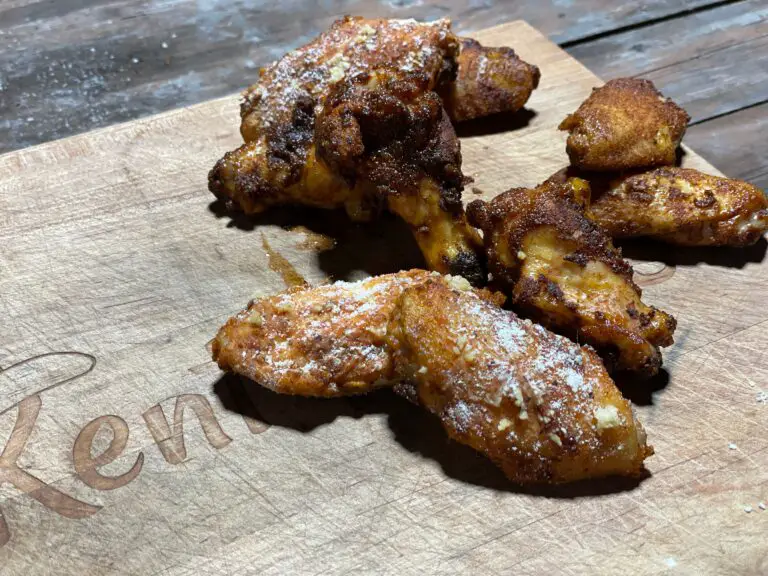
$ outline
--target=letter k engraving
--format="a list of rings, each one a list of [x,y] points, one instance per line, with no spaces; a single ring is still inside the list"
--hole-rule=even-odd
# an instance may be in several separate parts
[[[78,519],[89,516],[99,511],[101,507],[92,505],[78,500],[45,483],[31,474],[19,468],[17,461],[21,455],[34,428],[42,403],[39,394],[23,399],[18,405],[18,416],[11,434],[3,451],[0,455],[0,485],[8,483],[50,509],[67,518]],[[0,548],[10,539],[10,532],[0,508]]]

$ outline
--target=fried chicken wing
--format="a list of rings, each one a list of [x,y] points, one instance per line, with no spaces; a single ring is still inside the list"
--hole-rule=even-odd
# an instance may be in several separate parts
[[[514,87],[526,65],[502,49],[489,49],[487,58],[493,57],[494,66],[486,66],[487,72],[462,72],[458,38],[451,31],[447,19],[425,24],[400,20],[370,20],[346,17],[309,44],[290,53],[261,72],[259,82],[246,91],[241,112],[241,133],[246,143],[220,160],[209,175],[209,189],[218,197],[246,213],[258,213],[278,204],[302,204],[322,208],[344,208],[353,220],[366,221],[384,207],[396,212],[411,225],[430,269],[463,274],[476,284],[485,279],[478,234],[467,225],[460,196],[464,185],[459,144],[437,91],[446,92],[458,73],[461,94],[482,99],[472,114],[518,105],[523,96]],[[473,46],[465,55],[468,65],[475,62],[480,48]],[[468,106],[458,94],[448,105],[466,111]]]
[[[522,483],[554,483],[615,474],[638,475],[644,459],[653,452],[627,401],[620,394],[594,352],[501,309],[498,295],[470,288],[467,280],[416,271],[381,276],[355,283],[343,283],[296,290],[255,301],[221,328],[214,342],[213,355],[221,368],[241,374],[280,393],[327,396],[362,393],[386,385],[435,414],[451,437],[487,455],[511,480]]]
[[[656,374],[661,364],[660,346],[670,346],[676,323],[673,317],[642,302],[640,288],[632,281],[632,269],[613,245],[609,236],[585,215],[585,207],[589,201],[589,186],[586,181],[574,178],[564,183],[547,182],[534,189],[511,189],[488,202],[474,201],[468,207],[469,222],[483,230],[490,271],[496,281],[506,287],[518,309],[551,329],[595,346],[611,368],[647,377]]]
[[[692,169],[665,167],[645,173],[615,178],[598,186],[590,207],[590,216],[615,238],[646,236],[653,237],[668,243],[689,246],[746,246],[756,243],[768,229],[768,199],[763,191],[744,181],[708,175]]]
[[[477,41],[467,38],[462,38],[459,56],[457,77],[454,82],[444,84],[440,90],[447,112],[455,123],[503,112],[515,112],[522,108],[538,85],[540,78],[539,68],[520,59],[512,49],[507,47],[493,48],[484,47]]]
[[[589,98],[583,102],[576,112],[567,116],[558,129],[570,132],[567,142],[567,152],[572,165],[586,170],[599,171],[621,171],[636,168],[648,168],[663,165],[673,165],[676,160],[676,152],[690,118],[685,111],[669,99],[665,99],[650,81],[630,78],[620,78],[608,82],[600,88],[595,88]]]
[[[354,283],[337,282],[331,285],[295,288],[284,293],[250,302],[248,308],[229,320],[220,330],[213,343],[213,357],[222,369],[243,375],[278,393],[311,396],[331,397],[364,393],[381,386],[390,386],[395,376],[395,365],[386,341],[391,322],[404,290],[428,279],[430,272],[418,270],[385,275]]]

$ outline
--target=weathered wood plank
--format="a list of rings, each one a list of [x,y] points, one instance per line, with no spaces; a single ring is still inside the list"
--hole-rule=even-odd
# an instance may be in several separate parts
[[[695,123],[768,100],[768,0],[750,0],[726,5],[690,15],[681,20],[677,19],[662,22],[620,33],[569,48],[568,52],[605,80],[621,76],[641,76],[655,81],[665,94],[673,98],[688,110]]]
[[[566,41],[713,4],[714,0],[654,0],[636,3],[619,3],[609,0],[520,2],[459,0],[394,1],[376,0],[334,0],[327,2],[255,0],[220,1],[172,0],[135,2],[94,0],[20,1],[0,3],[0,153],[239,91],[256,77],[257,68],[316,35],[337,17],[348,12],[371,16],[433,18],[452,16],[459,30],[472,30],[515,19],[525,19],[558,41]]]
[[[686,142],[706,158],[717,159],[718,167],[729,176],[747,180],[768,191],[768,146],[766,146],[766,135],[768,131],[768,103],[743,110],[690,127],[685,138]]]

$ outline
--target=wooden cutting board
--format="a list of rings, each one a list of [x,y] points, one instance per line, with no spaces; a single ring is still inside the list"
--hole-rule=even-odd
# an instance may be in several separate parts
[[[323,401],[280,397],[218,372],[205,347],[220,324],[251,297],[281,290],[290,270],[314,283],[396,270],[421,263],[409,234],[391,217],[370,226],[352,226],[337,214],[282,209],[250,221],[225,217],[206,190],[206,173],[221,153],[239,145],[237,95],[0,157],[0,472],[0,571],[4,574],[513,574],[768,574],[768,514],[758,504],[768,500],[768,266],[764,243],[744,251],[661,249],[639,243],[629,247],[648,300],[679,318],[676,344],[665,352],[666,374],[646,386],[629,390],[658,454],[648,461],[650,476],[640,483],[609,481],[551,490],[521,490],[509,484],[484,458],[447,440],[436,420],[386,392],[362,399]],[[527,24],[517,21],[476,34],[485,44],[509,44],[542,69],[543,79],[526,111],[509,120],[491,119],[460,128],[466,170],[486,198],[513,186],[534,185],[565,164],[564,137],[555,127],[600,81]],[[683,162],[710,171],[715,170],[689,150]]]

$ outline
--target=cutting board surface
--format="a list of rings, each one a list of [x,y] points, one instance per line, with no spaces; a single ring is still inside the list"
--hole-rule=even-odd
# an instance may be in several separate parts
[[[220,155],[239,144],[237,95],[0,157],[0,491],[0,571],[4,574],[508,574],[768,574],[768,512],[757,506],[768,499],[768,269],[764,243],[747,251],[662,249],[642,243],[627,246],[647,301],[675,314],[680,322],[674,346],[665,352],[666,373],[648,385],[629,390],[657,454],[647,461],[650,476],[641,482],[599,482],[553,490],[521,490],[509,484],[484,458],[447,440],[436,420],[387,392],[360,399],[323,401],[280,397],[218,371],[205,348],[220,324],[252,297],[282,290],[291,273],[318,284],[330,278],[352,279],[421,264],[409,234],[391,217],[366,227],[350,225],[340,214],[282,209],[253,220],[229,219],[206,191],[206,173]],[[518,21],[475,34],[484,44],[508,44],[542,69],[542,81],[525,111],[512,118],[484,120],[460,127],[465,172],[476,179],[464,198],[490,197],[510,187],[534,185],[567,163],[559,121],[578,106],[600,80],[529,26]],[[714,172],[712,167],[688,150],[683,164]]]

